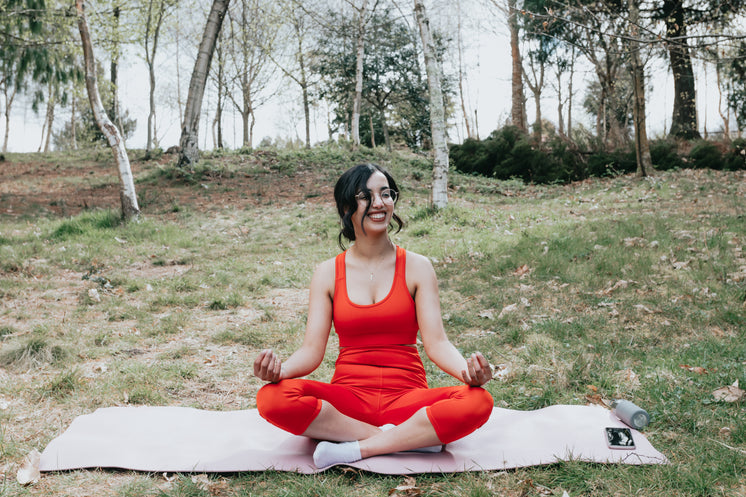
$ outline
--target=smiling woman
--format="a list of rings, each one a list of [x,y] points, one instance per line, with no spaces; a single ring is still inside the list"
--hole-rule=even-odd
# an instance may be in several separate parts
[[[443,445],[466,436],[484,424],[492,412],[492,396],[480,387],[492,378],[491,366],[478,351],[465,359],[447,338],[441,317],[437,280],[429,259],[396,246],[388,236],[394,224],[399,231],[404,224],[394,211],[400,190],[387,170],[373,164],[361,164],[345,172],[335,185],[335,198],[341,222],[339,243],[344,252],[320,264],[312,278],[306,330],[302,346],[284,362],[270,349],[263,350],[255,360],[254,374],[268,383],[257,393],[257,406],[261,415],[271,423],[289,432],[321,440],[314,454],[314,462],[320,468],[382,454],[411,450],[430,452],[440,451]],[[332,324],[339,338],[340,349],[331,383],[300,379],[316,369],[323,359]],[[429,389],[423,365],[416,346],[418,330],[427,356],[440,368],[464,385]],[[345,251],[343,238],[354,244]]]

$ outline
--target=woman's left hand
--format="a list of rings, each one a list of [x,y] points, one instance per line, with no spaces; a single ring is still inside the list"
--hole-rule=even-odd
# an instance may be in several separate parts
[[[474,386],[481,386],[483,385],[492,379],[492,370],[490,365],[486,358],[479,352],[476,352],[466,359],[467,365],[467,369],[462,371],[462,379],[467,385]]]

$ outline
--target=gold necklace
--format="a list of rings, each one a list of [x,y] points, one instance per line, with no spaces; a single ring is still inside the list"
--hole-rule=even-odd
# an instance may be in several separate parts
[[[374,280],[375,272],[384,260],[385,259],[387,254],[386,255],[385,251],[371,270],[371,267],[366,265],[369,272],[369,278],[371,282]],[[391,244],[389,244],[389,247],[391,247]],[[362,262],[362,258],[360,257],[360,258]]]

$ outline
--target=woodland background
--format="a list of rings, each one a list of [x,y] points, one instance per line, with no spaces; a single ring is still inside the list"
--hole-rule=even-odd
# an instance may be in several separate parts
[[[530,139],[524,146],[561,156],[567,147],[587,158],[588,153],[640,149],[643,161],[646,153],[646,97],[667,73],[675,81],[671,94],[663,97],[674,106],[664,120],[665,131],[651,138],[680,140],[664,146],[665,151],[685,158],[699,139],[718,140],[721,153],[728,153],[731,138],[738,138],[746,121],[746,57],[744,1],[625,1],[461,0],[427,2],[441,78],[448,140],[451,144],[488,139],[479,135],[479,121],[494,123],[497,133],[508,124]],[[203,103],[197,110],[203,149],[309,146],[329,141],[427,151],[431,146],[430,99],[422,47],[411,2],[388,0],[236,0],[224,3],[224,24],[211,51],[213,57]],[[103,105],[127,141],[139,127],[147,156],[175,144],[174,133],[184,121],[190,79],[211,1],[142,0],[135,2],[110,0],[86,3]],[[83,79],[84,69],[74,5],[70,1],[4,0],[0,4],[0,109],[5,114],[3,149],[24,138],[12,135],[18,124],[10,115],[45,115],[38,151],[66,150],[95,145],[102,138],[89,108]],[[474,80],[479,67],[509,60],[513,67],[500,68],[512,84],[511,95],[475,95]],[[474,60],[471,49],[487,33],[510,32],[510,45],[494,46],[494,60]],[[148,101],[148,118],[135,120],[129,110],[135,103],[122,101],[120,86],[136,84],[139,104]],[[286,128],[267,134],[268,123],[256,120],[263,107],[287,114]],[[510,115],[481,115],[479,105],[489,99],[511,100]],[[700,120],[702,94],[714,99],[720,120]],[[461,168],[491,174],[495,169],[473,165],[480,158],[467,155]],[[567,172],[550,175],[550,179],[573,179]],[[534,175],[512,170],[507,173],[531,179]],[[635,124],[636,110],[643,119]]]

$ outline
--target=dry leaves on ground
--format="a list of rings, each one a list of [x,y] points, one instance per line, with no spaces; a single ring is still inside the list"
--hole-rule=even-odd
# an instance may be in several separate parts
[[[746,398],[746,391],[739,388],[739,383],[737,379],[732,385],[727,386],[716,389],[713,393],[714,398],[718,401],[726,402],[731,403],[740,402]]]
[[[21,467],[18,471],[16,478],[18,483],[23,486],[36,483],[40,480],[40,472],[39,467],[41,454],[35,449],[32,449],[25,457]]]
[[[405,477],[404,483],[394,488],[389,491],[388,495],[394,497],[419,497],[422,493],[421,489],[417,486],[415,478],[411,477]]]

